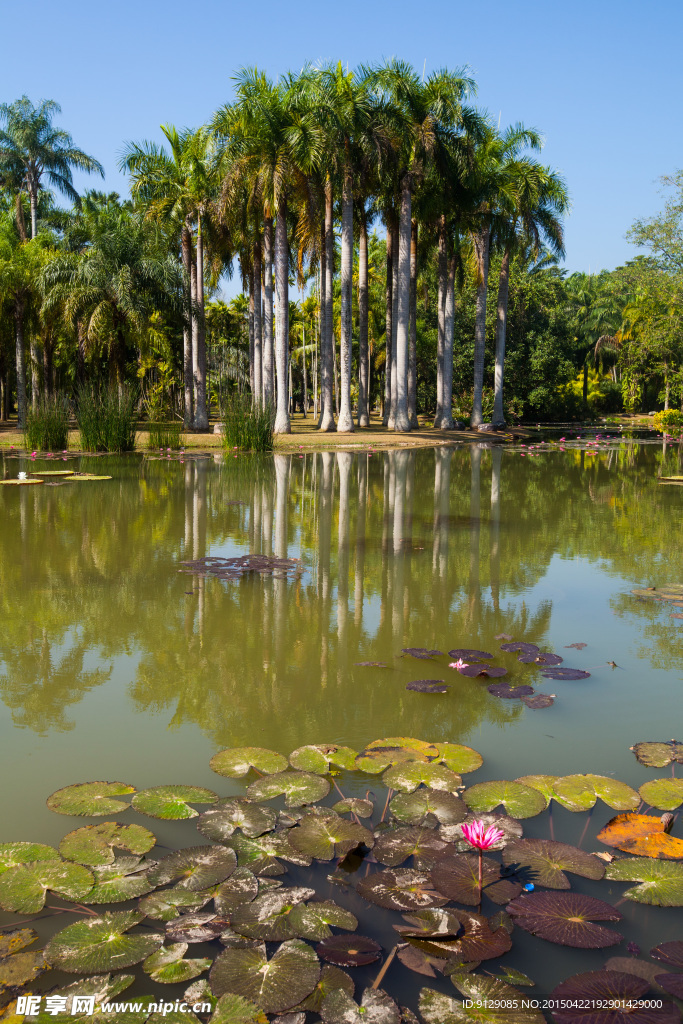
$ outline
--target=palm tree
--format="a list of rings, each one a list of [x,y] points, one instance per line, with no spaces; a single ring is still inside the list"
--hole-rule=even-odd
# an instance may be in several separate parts
[[[72,182],[72,168],[91,173],[98,172],[104,179],[104,170],[99,162],[74,146],[71,134],[52,125],[53,117],[62,112],[59,104],[52,100],[44,100],[36,109],[26,95],[11,104],[0,104],[0,116],[6,127],[0,129],[0,168],[21,175],[23,187],[29,195],[31,214],[31,237],[36,238],[38,195],[42,187],[43,175],[51,186],[78,205],[80,200]]]
[[[9,225],[4,223],[0,239],[0,307],[6,303],[14,323],[16,366],[16,383],[18,427],[23,430],[26,425],[27,403],[25,341],[25,330],[29,317],[36,320],[40,306],[40,293],[39,286],[40,274],[46,258],[46,252],[43,242],[39,239],[21,242]]]

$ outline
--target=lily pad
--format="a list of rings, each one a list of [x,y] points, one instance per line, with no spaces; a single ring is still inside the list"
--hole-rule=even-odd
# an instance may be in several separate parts
[[[511,816],[517,818],[525,818],[535,816],[545,809],[546,801],[538,790],[520,783],[501,780],[475,784],[469,789],[465,791],[463,798],[468,807],[476,813],[483,811],[491,811],[502,805]]]
[[[526,685],[510,686],[506,684],[492,684],[487,687],[488,692],[495,696],[502,698],[509,699],[519,698],[527,696],[532,696],[535,692],[532,687]]]
[[[184,983],[197,977],[209,969],[213,961],[209,959],[183,959],[188,947],[186,943],[179,943],[169,946],[164,946],[157,950],[145,959],[142,965],[144,972],[150,976],[153,981],[164,984]]]
[[[380,989],[365,988],[359,1005],[343,989],[337,989],[325,997],[321,1007],[320,1014],[323,1024],[400,1024],[401,1018],[399,1008],[392,998]]]
[[[313,991],[320,977],[320,965],[314,950],[304,942],[297,940],[290,940],[281,945],[269,961],[263,945],[248,949],[225,949],[215,961],[210,974],[210,981],[214,993],[219,996],[229,992],[250,999],[268,1013],[278,1013],[289,1009],[298,1004]]]
[[[252,801],[241,798],[232,798],[221,801],[200,815],[197,825],[198,830],[205,836],[215,842],[220,843],[229,838],[239,828],[244,835],[254,838],[274,829],[277,819],[276,813],[269,808],[260,807]]]
[[[631,749],[640,763],[649,767],[664,767],[672,762],[683,763],[683,744],[673,740],[669,742],[638,742]]]
[[[458,965],[499,957],[512,948],[511,936],[506,928],[495,925],[482,915],[459,909],[432,909],[404,916],[408,926],[398,926],[397,930],[403,938],[429,956],[447,960],[453,964]]]
[[[215,892],[214,899],[214,904],[218,913],[224,916],[228,916],[240,906],[251,901],[257,896],[259,889],[258,880],[251,870],[244,867],[237,867],[230,877],[219,886]]]
[[[449,743],[437,743],[438,753],[437,760],[459,774],[466,774],[475,771],[483,764],[483,757],[474,749],[464,745]]]
[[[92,977],[84,978],[50,993],[66,998],[66,1010],[55,1015],[42,1010],[38,1016],[32,1019],[37,1024],[49,1024],[49,1022],[58,1022],[64,1024],[68,1021],[77,1022],[92,1021],[92,1015],[84,1010],[74,1010],[74,1000],[76,996],[94,997],[96,1012],[99,1014],[102,1003],[109,1001],[131,986],[136,979],[130,974],[120,974],[113,976],[108,973]],[[120,1015],[117,1021],[126,1024],[136,1022],[144,1022],[149,1014],[149,1008],[144,1013],[136,1017],[131,1014]]]
[[[383,948],[371,937],[355,935],[351,936],[335,935],[317,944],[316,951],[321,958],[333,964],[344,967],[353,967],[367,965],[379,959]]]
[[[421,788],[410,794],[402,793],[393,798],[390,803],[390,810],[394,817],[403,822],[417,825],[427,823],[457,824],[465,818],[466,810],[465,805],[461,799],[446,791],[429,788]]]
[[[350,770],[354,770],[357,752],[348,747],[331,744],[323,744],[319,745],[307,745],[298,748],[290,754],[289,762],[292,767],[297,770],[319,774],[324,774],[328,772],[331,766]]]
[[[441,790],[455,794],[462,783],[462,777],[442,764],[437,763],[411,762],[404,762],[385,770],[382,780],[387,787],[404,792],[410,793],[417,789],[421,784],[436,790]]]
[[[522,696],[521,699],[526,706],[532,709],[542,709],[553,705],[555,701],[553,696],[545,694],[539,694],[537,693],[531,696]]]
[[[571,889],[571,884],[564,871],[595,880],[603,878],[605,871],[605,865],[600,859],[573,846],[552,840],[534,839],[521,839],[505,847],[503,854],[503,863],[509,866],[518,866],[531,869],[534,883],[553,889]]]
[[[436,649],[432,650],[424,648],[407,648],[402,650],[402,654],[408,654],[418,659],[423,660],[431,659],[433,657],[440,656],[444,653]]]
[[[542,677],[555,680],[574,681],[589,678],[591,674],[586,671],[576,669],[559,667],[548,667],[542,671]]]
[[[94,879],[90,871],[83,866],[60,861],[38,861],[13,867],[0,874],[0,907],[5,910],[23,914],[34,914],[39,912],[45,904],[48,889],[70,900],[79,900],[86,896],[92,888]]]
[[[683,971],[683,940],[674,940],[662,943],[658,945],[650,950],[650,956],[682,971]]]
[[[45,959],[52,967],[70,973],[86,972],[103,973],[112,970],[119,970],[141,962],[163,943],[164,935],[149,933],[128,935],[128,931],[143,920],[143,915],[136,911],[105,913],[101,918],[89,918],[72,924],[51,938],[44,951]]]
[[[668,859],[683,859],[683,840],[668,835],[665,823],[655,816],[631,813],[625,813],[613,817],[598,834],[596,838],[604,844],[635,855],[648,857]]]
[[[155,846],[156,838],[152,832],[138,824],[124,825],[114,822],[106,822],[99,824],[82,827],[67,834],[59,844],[59,851],[64,858],[89,866],[111,864],[115,859],[114,849],[121,849],[133,854],[143,855]]]
[[[410,682],[406,686],[407,690],[423,693],[444,693],[448,692],[449,687],[445,684],[444,680],[415,680]]]
[[[507,652],[520,652],[526,654],[533,654],[534,657],[540,653],[540,649],[537,645],[524,642],[514,641],[499,645],[501,650]]]
[[[284,794],[287,807],[295,807],[314,803],[326,796],[330,788],[328,780],[323,776],[291,770],[277,773],[261,778],[250,784],[247,790],[247,794],[249,798],[258,802],[268,801]]]
[[[374,804],[369,800],[350,797],[339,801],[332,806],[332,810],[340,814],[348,813],[352,813],[361,818],[370,818],[374,812]]]
[[[58,852],[54,847],[41,844],[26,842],[0,843],[0,875],[9,869],[19,865],[31,863],[35,861],[62,861]]]
[[[649,988],[649,982],[641,977],[616,971],[603,970],[582,973],[565,980],[552,991],[550,999],[556,1004],[552,1014],[556,1024],[579,1024],[584,1021],[588,1024],[641,1024],[677,1024],[680,1018],[677,1010],[671,1006],[656,1009],[648,1006],[645,998]],[[597,1013],[595,1006],[606,1008]],[[641,1008],[638,1004],[644,1000],[646,1004]]]
[[[396,956],[404,966],[418,974],[432,978],[437,977],[437,972],[434,967],[441,962],[434,958],[430,958],[418,948],[409,944],[405,944],[400,947]]]
[[[598,921],[619,921],[622,916],[618,910],[603,901],[583,894],[570,892],[524,893],[509,904],[507,910],[514,918],[515,924],[537,936],[561,945],[587,949],[604,948],[621,942],[623,938],[620,934],[593,922]]]
[[[227,918],[220,917],[214,913],[208,912],[184,914],[166,924],[166,938],[174,943],[201,943],[211,941],[224,933],[229,927],[230,923]]]
[[[304,855],[291,844],[287,832],[269,833],[259,837],[251,838],[236,833],[229,841],[230,845],[237,854],[239,867],[248,867],[256,876],[269,876],[282,874],[287,870],[280,862],[280,858],[302,866],[308,866],[311,862],[311,858]]]
[[[268,749],[257,747],[239,747],[226,749],[216,754],[211,758],[210,765],[211,769],[219,775],[236,778],[246,776],[252,768],[266,774],[273,774],[283,772],[287,767],[287,760],[281,754]]]
[[[38,938],[38,933],[32,928],[18,928],[0,934],[0,958],[14,954],[34,943]]]
[[[477,906],[480,901],[478,884],[479,874],[479,854],[462,854],[443,857],[431,870],[432,882],[436,889],[451,900],[469,906]],[[504,877],[500,864],[486,856],[482,860],[483,893],[496,904],[505,905],[522,892],[522,885],[518,881]]]
[[[323,1000],[330,992],[341,989],[352,997],[356,988],[354,982],[347,973],[331,963],[323,965],[318,983],[311,994],[299,1004],[298,1009],[319,1013]],[[341,940],[346,940],[346,936],[337,936]]]
[[[360,895],[371,903],[390,909],[399,910],[413,910],[442,906],[448,901],[448,897],[444,896],[434,888],[429,874],[410,869],[398,869],[377,872],[360,880],[357,885],[357,890]]]
[[[678,778],[665,778],[647,782],[642,785],[639,790],[640,795],[647,804],[662,810],[672,811],[679,807],[683,802],[683,779]]]
[[[544,1024],[545,1019],[541,1010],[523,1006],[524,996],[508,982],[502,979],[490,977],[483,977],[462,972],[451,975],[451,980],[468,1002],[461,1003],[454,999],[456,1006],[450,1010],[456,1014],[452,1021],[491,1023],[502,1024],[512,1020],[517,1024]],[[424,993],[430,990],[423,990],[420,997],[420,1010],[427,1024],[436,1024],[432,1017],[427,1015],[435,1008]],[[445,1015],[440,1024],[449,1024],[451,1018]]]
[[[356,760],[356,768],[369,774],[377,774],[390,766],[406,761],[428,761],[438,758],[438,750],[435,745],[410,737],[389,737],[371,742],[364,750],[360,752]]]
[[[625,891],[623,896],[636,902],[660,906],[683,906],[683,863],[652,859],[647,856],[615,860],[606,867],[606,877],[611,880],[626,881],[637,881],[641,884]]]
[[[96,883],[86,897],[89,904],[97,904],[123,902],[149,893],[155,886],[151,884],[145,872],[148,864],[142,861],[140,857],[117,858],[114,863],[91,867]]]
[[[584,775],[573,775],[557,778],[553,786],[553,796],[562,806],[571,811],[583,811],[591,808],[598,797],[610,807],[617,810],[631,810],[639,806],[641,800],[635,790],[620,781],[607,777],[590,774]]]
[[[198,804],[215,803],[219,798],[217,794],[210,790],[200,787],[178,785],[176,786],[159,786],[139,791],[132,799],[132,807],[139,812],[151,817],[167,820],[176,820],[197,817],[199,812],[190,806],[191,803]]]
[[[42,950],[31,951],[25,950],[13,954],[0,960],[0,994],[6,989],[13,989],[31,983],[47,969]]]
[[[555,666],[562,664],[564,659],[560,656],[556,654],[547,652],[541,652],[534,659],[535,663],[540,665]]]
[[[453,649],[448,652],[449,656],[454,658],[461,659],[491,660],[495,656],[491,653],[474,649]]]
[[[146,916],[153,919],[164,921],[169,921],[177,918],[181,912],[197,911],[212,899],[214,895],[213,890],[194,892],[184,888],[178,887],[157,892],[145,897],[139,901],[138,908]]]
[[[468,677],[475,678],[480,676],[494,678],[505,676],[508,670],[502,666],[498,666],[478,664],[470,664],[458,669],[461,674]]]
[[[307,856],[326,861],[343,856],[351,850],[362,844],[369,848],[374,845],[374,836],[369,830],[338,815],[332,811],[322,814],[308,814],[303,816],[299,824],[289,832],[288,837],[291,844]]]
[[[291,921],[296,937],[317,941],[327,939],[332,936],[331,926],[353,931],[358,927],[358,921],[355,916],[330,900],[316,900],[295,906],[290,915]]]
[[[656,975],[654,980],[656,984],[679,1000],[683,1000],[683,975],[679,974],[666,973]],[[667,1008],[670,1012],[673,1008]]]
[[[440,836],[437,830],[425,827],[414,826],[391,828],[377,833],[377,840],[373,850],[373,855],[378,862],[388,867],[397,867],[411,856],[415,857],[416,867],[426,863],[430,865],[441,857],[449,848],[449,843]]]
[[[130,806],[130,802],[113,799],[114,797],[136,792],[134,787],[120,782],[102,782],[98,781],[71,785],[54,792],[47,800],[47,805],[50,810],[63,814],[82,816],[101,816],[120,813]]]
[[[292,912],[295,907],[315,895],[315,889],[301,887],[283,887],[265,893],[249,903],[237,908],[231,916],[232,928],[240,934],[250,938],[274,941],[302,937],[297,935],[297,930],[291,919]]]
[[[545,797],[546,805],[555,797],[554,790],[554,784],[558,777],[551,775],[529,775],[527,776],[518,777],[515,781],[538,790]]]
[[[231,993],[227,993],[217,1000],[212,1017],[210,1019],[210,1024],[267,1024],[268,1019],[261,1008],[251,1001]]]
[[[237,863],[234,850],[221,846],[195,846],[176,851],[159,861],[148,873],[149,882],[154,887],[173,883],[192,891],[199,891],[222,882],[232,874]]]

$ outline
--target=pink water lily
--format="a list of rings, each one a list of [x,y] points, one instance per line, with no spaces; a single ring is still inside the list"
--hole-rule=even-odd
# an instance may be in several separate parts
[[[468,824],[462,824],[461,829],[467,842],[473,847],[481,851],[489,849],[504,838],[505,833],[494,826],[485,827],[485,823],[481,820],[476,820]]]
[[[460,670],[461,669],[467,667],[469,663],[465,663],[460,657],[457,661],[450,663],[448,667]]]

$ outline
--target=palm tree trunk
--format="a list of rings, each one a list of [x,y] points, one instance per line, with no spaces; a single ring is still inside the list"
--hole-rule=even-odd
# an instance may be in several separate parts
[[[31,239],[35,238],[37,233],[37,192],[35,188],[31,187],[29,190],[29,194],[31,215]]]
[[[417,220],[412,220],[411,227],[410,262],[410,289],[409,312],[409,357],[408,380],[408,412],[411,428],[415,430],[418,426],[416,407],[416,382],[417,359],[416,346],[417,342],[416,333],[417,293],[417,262],[418,224]]]
[[[31,406],[34,413],[37,409],[39,396],[39,350],[34,338],[31,338],[29,348],[30,352],[31,374]]]
[[[398,285],[399,273],[399,261],[400,227],[398,218],[394,218],[392,237],[392,333],[391,356],[391,405],[388,424],[389,429],[395,429],[395,425],[397,402],[397,339],[398,311],[399,289]]]
[[[445,215],[441,215],[439,222],[438,251],[438,281],[437,304],[437,392],[434,425],[435,429],[442,429],[443,410],[444,406],[443,391],[444,356],[444,317],[445,299],[447,287],[447,251],[446,220]]]
[[[183,425],[186,429],[191,426],[193,419],[193,355],[192,332],[192,301],[191,288],[192,240],[189,226],[184,223],[181,234],[181,247],[184,276],[185,305],[186,321],[183,327],[183,377],[184,411]]]
[[[368,388],[369,383],[368,340],[368,252],[367,219],[364,202],[361,209],[359,239],[358,283],[359,335],[359,375],[358,398],[358,427],[369,427]]]
[[[253,329],[254,339],[254,377],[253,400],[258,407],[262,407],[263,395],[262,364],[263,360],[262,346],[261,299],[261,249],[260,238],[256,239],[253,250],[253,281],[254,315]]]
[[[196,284],[197,302],[196,367],[195,378],[196,400],[194,425],[196,429],[208,431],[206,364],[205,320],[204,299],[204,288],[203,275],[204,271],[203,242],[201,219],[201,214],[198,218],[197,237],[197,279]]]
[[[288,405],[288,382],[287,365],[289,328],[288,287],[288,252],[286,219],[287,213],[286,199],[282,196],[276,218],[275,237],[275,353],[277,368],[277,408],[274,426],[274,433],[290,433],[291,429]]]
[[[26,428],[27,404],[25,355],[24,342],[24,302],[20,299],[16,299],[14,307],[16,354],[16,383],[18,428],[22,430]]]
[[[478,275],[476,302],[475,329],[473,406],[469,424],[476,429],[483,421],[482,407],[485,348],[486,316],[486,308],[490,245],[490,226],[487,224],[473,237]]]
[[[350,389],[351,385],[352,337],[353,230],[353,180],[348,158],[344,170],[342,193],[341,283],[340,368],[341,374],[340,412],[337,427],[337,432],[353,432],[354,426],[351,405]]]
[[[85,356],[86,334],[85,324],[82,319],[79,319],[77,327],[77,383],[79,387],[83,386],[85,382]]]
[[[399,229],[399,250],[397,284],[396,367],[396,408],[394,429],[403,432],[410,431],[411,425],[408,410],[409,331],[410,311],[410,272],[412,205],[411,186],[410,178],[406,175],[402,184]]]
[[[270,216],[265,219],[263,241],[263,267],[265,302],[263,324],[262,380],[264,406],[274,406],[274,361],[273,338],[273,220]]]
[[[252,269],[249,273],[248,287],[249,291],[248,318],[249,354],[249,377],[252,402],[256,402],[255,381],[254,350],[254,274]]]
[[[337,356],[337,351],[336,340],[333,329],[332,334],[333,369],[334,383],[334,394],[336,415],[339,416],[339,382]]]
[[[510,250],[506,247],[501,264],[497,304],[497,310],[495,344],[495,378],[493,422],[494,426],[505,426],[505,419],[503,401],[504,365],[506,338],[506,328],[509,288],[509,272]]]
[[[303,402],[302,411],[304,420],[307,416],[308,386],[307,371],[306,348],[305,314],[302,299],[302,313],[303,311],[302,326],[303,347],[302,356],[303,382]]]
[[[455,305],[455,279],[456,259],[455,254],[451,253],[448,259],[448,267],[443,317],[444,336],[443,351],[443,374],[441,430],[452,430],[454,425],[452,414],[454,319]]]
[[[387,217],[386,252],[386,275],[385,298],[386,305],[385,336],[385,389],[383,419],[383,425],[387,427],[391,413],[391,372],[392,350],[393,304],[393,297],[392,293],[393,285],[393,225],[391,219]]]
[[[333,403],[333,386],[332,381],[334,349],[333,330],[333,290],[334,256],[333,207],[332,182],[327,180],[325,187],[324,257],[322,254],[320,261],[324,261],[322,283],[322,317],[321,360],[322,381],[321,394],[321,417],[319,430],[327,432],[335,430]]]

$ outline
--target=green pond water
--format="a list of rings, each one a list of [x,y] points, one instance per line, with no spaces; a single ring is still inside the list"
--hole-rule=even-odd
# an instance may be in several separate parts
[[[629,748],[636,741],[681,738],[681,629],[680,608],[635,597],[632,588],[683,583],[680,487],[658,485],[656,476],[682,472],[680,449],[615,437],[605,449],[526,452],[489,446],[251,457],[83,457],[75,463],[83,470],[114,477],[110,481],[0,488],[0,739],[4,774],[0,795],[0,839],[53,843],[87,819],[64,818],[47,811],[44,800],[56,789],[81,780],[119,779],[141,788],[167,783],[203,784],[225,795],[244,788],[211,772],[208,759],[222,747],[252,744],[288,753],[302,744],[329,742],[360,748],[375,738],[400,735],[469,744],[482,753],[485,765],[465,781],[590,772],[613,776],[633,786],[671,773],[639,766]],[[557,695],[553,706],[539,711],[489,694],[487,678],[466,678],[447,666],[453,648],[482,648],[509,670],[505,680],[532,684],[538,692]],[[300,559],[300,571],[292,580],[251,575],[234,582],[183,573],[183,561],[250,553]],[[644,947],[683,935],[681,910],[626,904],[621,930]],[[590,671],[590,678],[575,682],[541,679],[538,669],[499,651],[501,632],[562,655],[566,666]],[[545,956],[548,985],[596,964],[596,954],[552,947],[526,935],[514,964],[533,974],[527,957]],[[198,842],[192,825],[146,821],[168,846]],[[577,842],[586,820],[559,809],[554,824],[556,838]],[[68,465],[52,459],[34,462],[4,454],[0,474]],[[426,677],[450,684],[446,695],[406,691],[406,684]],[[584,848],[600,848],[591,837],[615,812],[599,804]],[[409,646],[445,652],[426,662],[400,653]],[[548,836],[546,814],[525,823],[525,834]],[[605,897],[596,883],[581,883],[581,890]],[[600,965],[610,954],[627,955],[622,947],[597,955]],[[357,794],[368,788],[368,779],[350,784]],[[386,668],[360,666],[358,662],[383,662]]]

